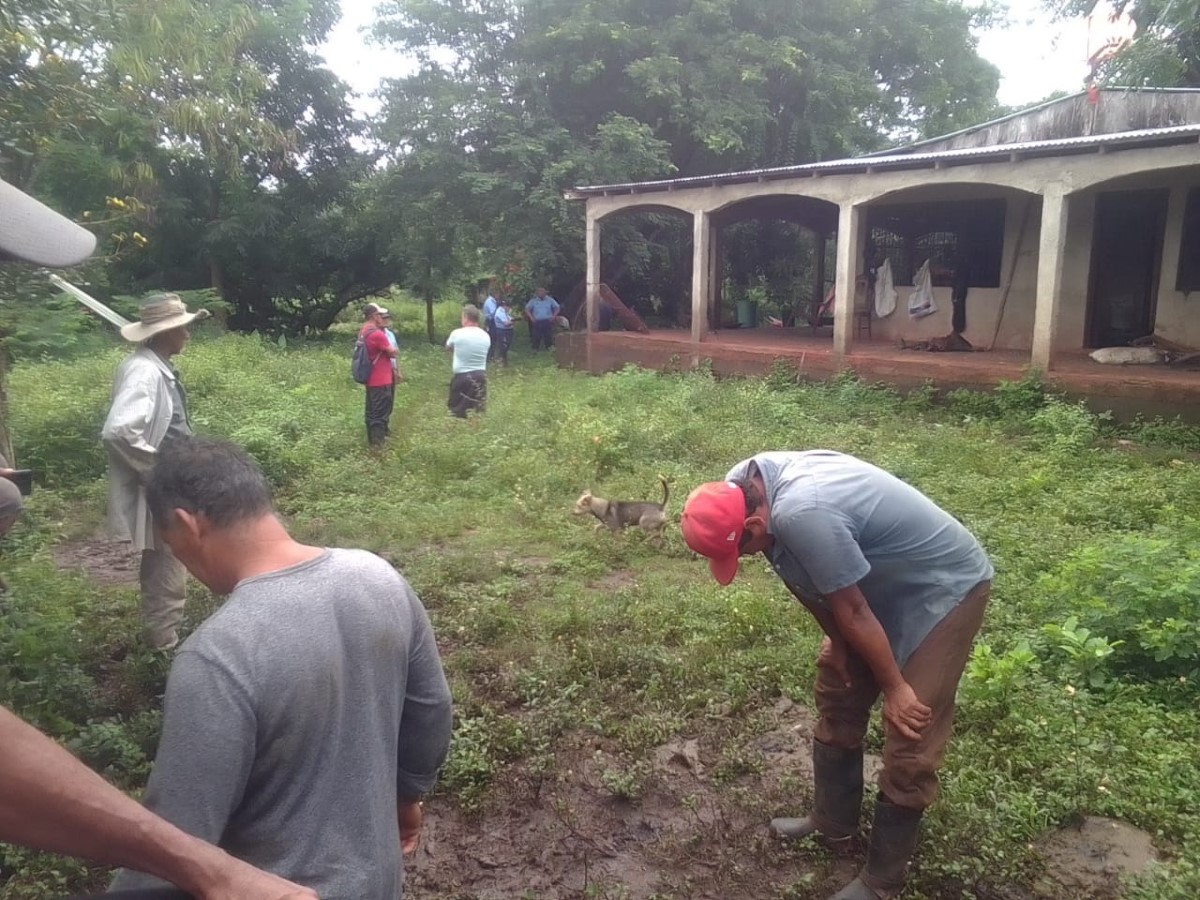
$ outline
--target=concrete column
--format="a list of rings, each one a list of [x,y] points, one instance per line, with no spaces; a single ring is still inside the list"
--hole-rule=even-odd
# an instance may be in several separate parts
[[[600,245],[601,223],[593,216],[589,214],[586,218],[586,318],[587,326],[586,331],[590,334],[598,330],[599,320],[601,272],[601,249]]]
[[[1065,249],[1068,230],[1068,200],[1061,184],[1048,184],[1043,192],[1039,247],[1035,310],[1030,364],[1045,371],[1050,371],[1058,324],[1058,307],[1064,284]]]
[[[863,222],[863,207],[847,202],[840,204],[836,251],[836,290],[834,312],[834,352],[837,357],[844,358],[849,354],[852,345],[855,284],[859,262],[862,256]]]
[[[711,234],[709,258],[709,288],[707,314],[707,321],[709,329],[720,328],[719,310],[722,299],[722,262],[723,246],[722,231],[719,227],[712,225],[710,220],[710,230]]]
[[[814,310],[818,308],[824,297],[825,293],[824,285],[825,279],[825,263],[827,243],[827,234],[822,230],[814,230],[815,260],[815,281],[813,291],[813,302],[819,306],[813,306]]]
[[[711,273],[710,264],[712,227],[709,213],[697,210],[694,216],[692,290],[692,317],[691,338],[693,343],[699,343],[709,331],[708,313],[711,290]]]

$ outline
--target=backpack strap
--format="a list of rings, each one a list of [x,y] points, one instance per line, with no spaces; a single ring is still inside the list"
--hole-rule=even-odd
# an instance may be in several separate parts
[[[382,331],[382,329],[373,326],[363,337],[364,341],[364,346],[366,346],[366,338],[376,332]],[[374,366],[382,356],[382,351],[371,360],[371,365]],[[368,357],[370,358],[369,352]]]

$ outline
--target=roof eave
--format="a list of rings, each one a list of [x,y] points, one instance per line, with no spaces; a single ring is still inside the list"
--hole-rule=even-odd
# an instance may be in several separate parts
[[[593,197],[687,190],[759,181],[870,174],[876,171],[898,171],[908,169],[946,168],[967,165],[1003,163],[1035,158],[1076,156],[1111,152],[1115,149],[1162,146],[1200,139],[1200,125],[1146,130],[1081,139],[1066,139],[997,146],[988,148],[968,148],[921,154],[896,154],[892,156],[867,156],[789,167],[633,183],[577,187],[564,193],[565,199],[585,201]]]

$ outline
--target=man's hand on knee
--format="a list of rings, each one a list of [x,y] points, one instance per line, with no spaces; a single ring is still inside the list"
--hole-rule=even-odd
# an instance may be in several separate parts
[[[884,694],[883,709],[884,720],[902,736],[910,740],[919,740],[924,729],[932,720],[932,710],[919,699],[908,681],[902,681]]]

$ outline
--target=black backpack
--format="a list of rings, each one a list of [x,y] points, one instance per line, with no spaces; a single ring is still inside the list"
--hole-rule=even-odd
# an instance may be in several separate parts
[[[375,363],[379,358],[371,359],[366,346],[366,337],[380,329],[374,328],[360,334],[356,340],[353,350],[351,364],[351,375],[354,381],[360,384],[364,384],[368,381]]]

